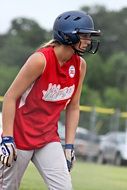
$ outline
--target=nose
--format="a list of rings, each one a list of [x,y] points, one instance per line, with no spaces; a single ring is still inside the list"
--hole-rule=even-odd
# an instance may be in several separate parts
[[[86,42],[89,46],[91,43],[91,38],[87,39],[86,38]]]
[[[84,43],[89,43],[90,44],[92,39],[90,38],[92,37],[80,37],[80,40],[86,42]]]
[[[86,38],[88,39],[83,39],[81,43],[84,44],[88,45],[87,46],[91,44],[91,38]]]

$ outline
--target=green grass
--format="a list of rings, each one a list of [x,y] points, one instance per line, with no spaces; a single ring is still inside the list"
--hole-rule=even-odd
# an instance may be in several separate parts
[[[79,162],[77,161],[73,170],[71,173],[72,174],[72,178],[74,190],[127,190],[127,167],[120,167],[105,165],[92,164],[92,163]],[[20,190],[47,190],[47,189],[43,181],[35,167],[31,164],[30,164],[23,178],[20,188]]]

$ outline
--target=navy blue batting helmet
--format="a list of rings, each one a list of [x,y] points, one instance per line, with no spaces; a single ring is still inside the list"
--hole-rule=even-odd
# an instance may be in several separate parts
[[[53,38],[62,44],[66,45],[70,45],[78,43],[80,39],[78,34],[80,33],[84,33],[91,34],[91,36],[100,36],[100,30],[95,30],[94,27],[94,23],[92,17],[88,14],[82,11],[69,11],[61,14],[57,17],[54,23],[53,30]]]

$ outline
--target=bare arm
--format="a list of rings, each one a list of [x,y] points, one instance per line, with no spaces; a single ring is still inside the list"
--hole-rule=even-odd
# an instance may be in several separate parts
[[[79,112],[80,98],[81,94],[82,86],[86,71],[86,63],[84,59],[81,59],[81,65],[80,78],[78,87],[76,92],[73,98],[68,106],[67,105],[66,112],[66,117],[65,128],[66,126],[65,143],[68,144],[74,144],[75,135],[76,129],[78,125],[79,119]]]
[[[2,112],[3,131],[3,136],[12,136],[13,138],[13,124],[15,115],[15,111],[16,101],[35,80],[42,74],[45,64],[46,64],[45,61],[44,55],[43,55],[39,53],[33,53],[35,54],[31,55],[22,68],[12,84],[6,93],[4,97]]]

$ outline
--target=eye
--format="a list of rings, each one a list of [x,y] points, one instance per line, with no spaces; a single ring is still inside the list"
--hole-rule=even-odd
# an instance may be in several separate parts
[[[81,33],[83,34],[79,34],[80,39],[84,39],[91,38],[91,33]]]

